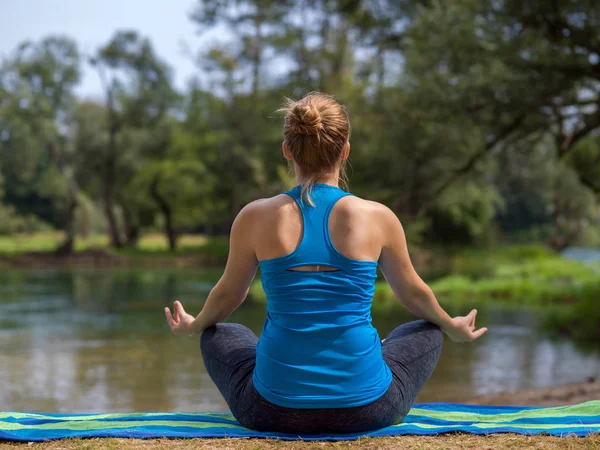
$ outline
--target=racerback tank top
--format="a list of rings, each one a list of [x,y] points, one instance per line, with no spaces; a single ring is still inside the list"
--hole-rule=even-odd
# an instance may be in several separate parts
[[[316,184],[310,194],[315,206],[302,202],[300,185],[285,193],[293,198],[299,206],[303,217],[303,237],[297,249],[285,256],[259,262],[263,286],[267,299],[267,315],[256,350],[256,365],[253,375],[253,382],[256,389],[265,399],[277,405],[292,408],[341,408],[365,405],[378,399],[387,391],[392,379],[390,370],[383,360],[379,336],[373,326],[370,312],[375,285],[377,262],[356,260],[345,257],[335,249],[330,238],[328,221],[331,210],[339,199],[350,194],[334,186]],[[317,265],[337,269],[328,271],[293,271],[295,267]]]

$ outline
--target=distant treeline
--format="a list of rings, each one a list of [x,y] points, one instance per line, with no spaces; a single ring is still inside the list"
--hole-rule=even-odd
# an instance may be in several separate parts
[[[173,86],[173,69],[155,51],[151,42],[133,30],[119,30],[92,54],[84,54],[68,36],[50,36],[38,42],[23,42],[0,66],[0,232],[6,234],[52,228],[64,230],[66,239],[59,251],[71,252],[76,236],[106,231],[115,247],[134,246],[143,231],[161,229],[174,249],[181,232],[226,233],[237,212],[250,200],[278,193],[295,183],[281,154],[282,119],[276,112],[285,97],[299,98],[311,90],[325,91],[347,106],[353,123],[350,180],[354,193],[389,205],[403,221],[411,239],[450,245],[463,245],[502,238],[545,241],[557,249],[574,243],[597,244],[600,240],[600,3],[588,0],[559,2],[498,0],[460,0],[449,2],[390,0],[363,1],[353,0],[210,0],[198,2],[190,16],[201,34],[225,26],[230,31],[197,51],[198,74],[182,92]],[[101,102],[83,101],[74,94],[85,65],[92,67],[102,83]]]

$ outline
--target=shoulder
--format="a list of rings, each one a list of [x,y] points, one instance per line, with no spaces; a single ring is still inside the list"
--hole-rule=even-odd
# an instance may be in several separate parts
[[[354,195],[350,195],[341,199],[339,207],[339,210],[343,215],[361,217],[365,220],[374,221],[379,224],[389,224],[395,221],[399,221],[394,212],[388,207],[378,202],[364,199]]]
[[[241,209],[236,218],[235,223],[241,223],[245,226],[249,226],[255,224],[259,224],[276,216],[280,213],[295,206],[295,202],[290,196],[283,194],[279,194],[273,197],[257,199],[249,203]]]
[[[370,245],[377,246],[384,248],[388,246],[399,237],[404,236],[404,231],[398,218],[394,212],[388,207],[378,202],[364,199],[356,196],[348,196],[341,199],[338,212],[339,222],[343,223],[347,227],[356,227],[363,230],[368,230],[369,239]]]

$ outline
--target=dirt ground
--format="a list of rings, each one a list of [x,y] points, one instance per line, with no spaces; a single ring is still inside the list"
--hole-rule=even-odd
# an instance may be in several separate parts
[[[120,449],[143,450],[155,449],[162,450],[207,450],[211,449],[224,450],[325,450],[334,449],[389,450],[393,449],[420,450],[448,450],[452,449],[471,450],[503,450],[523,448],[545,450],[591,450],[600,449],[600,434],[583,438],[572,437],[530,436],[522,436],[510,434],[485,436],[477,436],[461,434],[451,434],[440,436],[410,436],[364,439],[346,442],[308,442],[250,439],[206,439],[176,440],[160,439],[156,440],[118,439],[63,440],[44,443],[19,444],[15,443],[0,443],[0,450],[84,450],[109,450]]]
[[[581,403],[592,400],[600,400],[600,382],[590,379],[586,382],[553,387],[520,391],[513,393],[477,397],[466,403],[477,404],[495,405],[538,406],[553,406],[575,404]]]

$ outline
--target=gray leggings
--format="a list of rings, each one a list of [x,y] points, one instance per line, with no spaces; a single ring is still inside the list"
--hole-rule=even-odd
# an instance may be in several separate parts
[[[243,325],[232,323],[222,323],[205,330],[201,338],[201,350],[206,370],[223,396],[235,418],[245,427],[256,430],[300,434],[339,433],[352,433],[374,430],[398,423],[406,416],[419,391],[432,374],[440,356],[443,342],[443,334],[438,327],[425,321],[420,320],[401,325],[391,332],[384,340],[382,347],[383,358],[391,370],[393,377],[391,385],[382,397],[369,404],[356,407],[309,409],[298,409],[279,406],[265,400],[255,389],[252,379],[256,355],[255,347],[258,339],[254,333]]]

